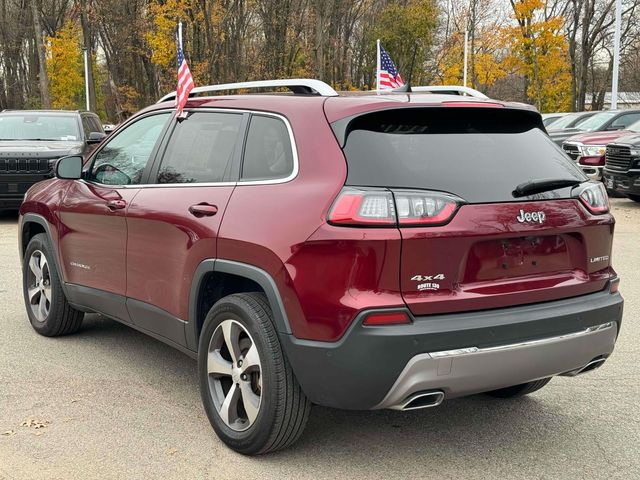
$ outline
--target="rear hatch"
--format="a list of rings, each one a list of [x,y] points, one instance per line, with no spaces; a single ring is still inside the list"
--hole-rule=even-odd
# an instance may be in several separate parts
[[[344,131],[335,133],[344,140],[344,152],[348,165],[347,187],[382,188],[392,194],[402,240],[400,284],[403,297],[413,314],[419,315],[485,309],[547,301],[586,294],[604,289],[611,274],[610,265],[613,219],[605,210],[593,211],[577,197],[576,190],[593,187],[581,171],[544,133],[539,113],[503,107],[483,108],[466,106],[387,109],[360,115],[340,124]],[[429,208],[442,211],[437,221],[422,225],[418,217]],[[553,185],[527,190],[527,181],[544,184],[546,180],[563,180],[556,189]],[[449,209],[445,206],[450,200],[456,204]]]

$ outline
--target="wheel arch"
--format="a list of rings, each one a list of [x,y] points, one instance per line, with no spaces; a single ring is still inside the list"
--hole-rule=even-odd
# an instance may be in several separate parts
[[[53,252],[53,258],[63,291],[67,295],[66,283],[64,277],[64,273],[61,267],[57,240],[52,231],[49,222],[41,215],[33,213],[27,213],[22,216],[18,231],[20,255],[21,262],[24,262],[24,256],[27,247],[32,238],[36,235],[42,233],[46,234],[49,239]]]
[[[285,308],[276,284],[271,275],[267,272],[255,266],[239,262],[221,259],[208,259],[201,262],[196,269],[191,286],[189,298],[189,320],[185,326],[186,345],[190,350],[197,351],[200,332],[205,318],[209,310],[214,303],[225,296],[235,293],[244,293],[254,291],[260,291],[265,294],[272,309],[276,332],[286,334],[292,334]]]

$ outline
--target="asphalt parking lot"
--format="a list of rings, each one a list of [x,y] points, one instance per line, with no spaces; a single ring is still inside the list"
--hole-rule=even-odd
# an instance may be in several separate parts
[[[620,288],[626,300],[623,330],[613,357],[599,370],[577,378],[558,378],[528,398],[508,401],[479,396],[449,401],[438,408],[414,412],[350,412],[314,407],[304,437],[290,450],[262,457],[246,458],[227,449],[214,435],[201,406],[197,383],[195,361],[155,340],[115,322],[91,314],[77,335],[54,339],[40,337],[30,328],[22,301],[15,215],[0,217],[0,479],[177,478],[182,479],[217,478],[362,478],[595,479],[640,478],[640,204],[624,199],[612,199],[617,222],[613,262],[622,280]]]

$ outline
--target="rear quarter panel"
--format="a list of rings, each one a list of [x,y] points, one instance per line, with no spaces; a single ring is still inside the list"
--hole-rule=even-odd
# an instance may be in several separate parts
[[[232,195],[224,215],[218,241],[218,258],[250,264],[268,272],[276,283],[283,301],[292,331],[297,336],[308,336],[307,323],[296,290],[303,279],[295,263],[291,262],[310,236],[325,222],[326,214],[332,202],[342,187],[346,177],[346,162],[323,112],[322,104],[315,99],[300,99],[296,102],[280,102],[275,98],[272,111],[286,117],[292,128],[299,161],[299,171],[297,177],[287,183],[259,185],[245,185],[239,183]],[[322,277],[316,281],[328,282],[332,279]]]

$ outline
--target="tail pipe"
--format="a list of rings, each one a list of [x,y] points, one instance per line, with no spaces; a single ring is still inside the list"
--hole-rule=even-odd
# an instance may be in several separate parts
[[[583,374],[596,369],[603,365],[606,360],[606,357],[599,357],[592,360],[584,366],[566,373],[562,374],[562,376],[571,376],[571,377]]]
[[[434,391],[424,391],[415,393],[407,397],[404,401],[397,405],[390,407],[391,409],[405,411],[427,408],[439,406],[444,401],[444,392],[439,390]]]

